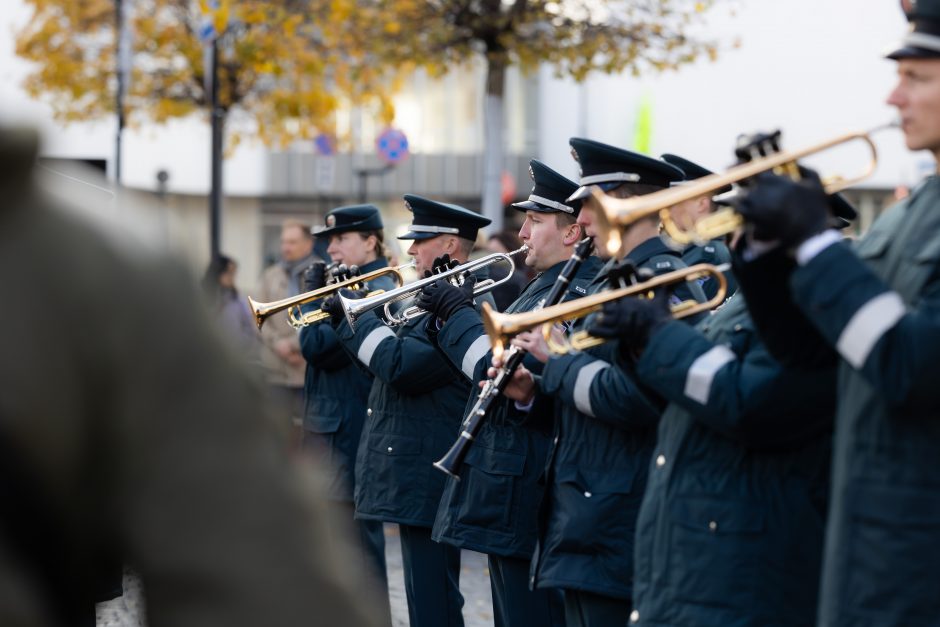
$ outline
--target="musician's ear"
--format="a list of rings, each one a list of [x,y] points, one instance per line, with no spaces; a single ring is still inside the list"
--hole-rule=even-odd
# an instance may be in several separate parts
[[[582,233],[583,233],[581,225],[576,223],[573,223],[566,228],[562,241],[564,246],[575,246],[583,237]]]

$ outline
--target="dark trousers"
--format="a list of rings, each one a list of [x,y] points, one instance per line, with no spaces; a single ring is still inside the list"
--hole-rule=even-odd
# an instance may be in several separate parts
[[[565,627],[564,604],[561,591],[556,589],[529,589],[529,561],[516,558],[488,555],[493,604],[495,627],[526,627],[530,626]]]
[[[564,596],[565,612],[567,627],[623,627],[628,625],[632,605],[632,601],[576,590],[564,590]]]
[[[405,590],[408,604],[410,627],[464,627],[462,609],[464,601],[459,589],[460,559],[460,550],[455,547],[435,542],[431,539],[431,529],[401,524],[400,530]]]

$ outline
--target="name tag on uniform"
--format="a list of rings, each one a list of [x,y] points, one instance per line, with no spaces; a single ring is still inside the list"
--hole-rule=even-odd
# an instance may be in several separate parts
[[[705,248],[704,246],[704,251],[708,253],[713,253],[715,252],[715,248],[712,246],[706,246]]]
[[[656,265],[656,269],[671,269],[672,267],[671,262],[665,261],[661,262],[657,262]]]
[[[574,290],[581,294],[586,294],[586,289],[582,286],[578,285],[574,285]]]

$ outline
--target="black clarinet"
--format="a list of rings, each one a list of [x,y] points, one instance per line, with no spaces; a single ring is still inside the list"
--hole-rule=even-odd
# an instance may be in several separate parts
[[[471,445],[481,428],[485,417],[491,405],[502,393],[525,356],[525,350],[512,345],[505,353],[503,364],[494,377],[487,380],[482,388],[474,405],[461,424],[461,431],[457,440],[443,457],[433,464],[434,467],[459,480],[458,472]],[[590,255],[593,249],[593,238],[586,238],[581,240],[554,283],[548,295],[539,302],[536,309],[557,304],[564,298],[570,282],[579,270],[581,265]]]

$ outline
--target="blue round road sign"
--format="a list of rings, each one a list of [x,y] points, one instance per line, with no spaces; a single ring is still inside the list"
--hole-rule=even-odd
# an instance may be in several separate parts
[[[407,158],[409,154],[407,138],[403,132],[397,129],[391,128],[387,128],[379,134],[376,140],[376,149],[379,156],[385,163],[392,164],[396,164]]]

